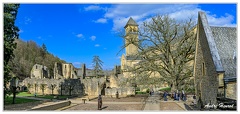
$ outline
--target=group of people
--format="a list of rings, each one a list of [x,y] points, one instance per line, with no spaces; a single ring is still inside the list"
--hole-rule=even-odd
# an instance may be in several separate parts
[[[180,93],[177,89],[174,93],[173,96],[174,100],[180,101],[178,100],[186,101],[186,95],[183,89],[182,90]],[[167,101],[168,98],[166,97],[169,95],[167,91],[166,90],[163,94],[164,101]]]
[[[178,100],[186,101],[186,95],[183,89],[182,90],[180,93],[178,90],[174,92],[174,100],[180,101]]]

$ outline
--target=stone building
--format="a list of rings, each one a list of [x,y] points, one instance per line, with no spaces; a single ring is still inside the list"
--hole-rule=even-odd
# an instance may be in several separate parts
[[[225,79],[229,77],[236,77],[236,64],[232,58],[234,51],[236,51],[236,30],[235,28],[223,27],[210,27],[208,24],[207,18],[205,13],[203,12],[199,12],[198,14],[197,35],[196,48],[195,52],[194,69],[195,88],[195,92],[197,96],[197,99],[200,99],[198,105],[202,107],[208,103],[215,104],[217,103],[217,96],[218,92],[222,92],[221,88],[225,88],[224,85],[224,80],[222,79]],[[236,92],[236,87],[235,90]]]
[[[74,95],[81,96],[85,94],[84,89],[81,80],[77,79],[52,79],[46,78],[42,79],[36,78],[27,78],[23,80],[22,85],[23,85],[28,88],[28,91],[33,94],[40,95],[52,94],[57,95]]]
[[[50,76],[48,68],[45,66],[37,64],[36,64],[32,67],[31,74],[31,78],[37,78],[41,79],[46,78],[50,78]]]
[[[54,79],[60,79],[58,78],[69,79],[77,79],[81,77],[77,76],[77,69],[70,63],[55,63],[54,68]]]
[[[237,77],[236,70],[236,62],[237,57],[236,56],[237,45],[236,43],[237,39],[236,32],[237,34],[236,27],[214,27],[210,26],[216,46],[218,50],[219,56],[224,70],[224,74],[223,75],[219,75],[218,79],[219,83],[219,87],[218,91],[219,97],[226,97],[232,99],[237,99],[236,93],[237,89],[236,90],[237,85],[236,81]]]

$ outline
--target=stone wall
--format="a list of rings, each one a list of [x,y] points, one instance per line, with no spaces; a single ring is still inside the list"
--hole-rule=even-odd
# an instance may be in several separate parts
[[[103,78],[96,78],[84,79],[83,81],[85,93],[86,94],[90,96],[98,96],[100,94],[106,94],[104,93],[106,92],[102,93],[104,88],[106,87],[106,81],[105,77],[101,77]],[[104,85],[105,83],[105,87]]]
[[[64,75],[61,75],[65,78],[63,79],[77,79],[78,78],[76,73],[74,69],[74,66],[71,64],[64,64],[63,62],[62,67],[62,74]]]
[[[197,36],[196,51],[194,68],[195,86],[196,86],[195,89],[197,97],[197,99],[201,98],[203,105],[210,103],[215,104],[218,102],[216,100],[218,88],[218,81],[217,79],[218,75],[216,71],[216,66],[215,68],[214,62],[212,58],[212,54],[210,50],[209,44],[207,40],[207,37],[211,37],[208,35],[211,34],[211,33],[208,26],[207,29],[205,26],[209,24],[208,23],[206,17],[200,14],[199,13],[198,24],[198,31]]]
[[[237,97],[236,94],[237,96],[237,83],[235,82],[230,82],[227,84],[226,91],[226,97],[231,99],[235,99],[236,101]]]
[[[31,72],[31,77],[34,78],[41,78],[39,79],[46,78],[50,78],[49,71],[47,67],[42,65],[36,64],[32,67]]]
[[[119,93],[119,97],[125,97],[133,95],[135,95],[135,88],[133,87],[117,88],[113,87],[115,88],[105,88],[105,96],[108,97],[116,97],[116,93],[118,92]]]
[[[83,85],[80,80],[76,79],[45,79],[32,78],[28,78],[24,79],[21,85],[24,86],[28,87],[28,89],[31,94],[35,94],[36,93],[37,95],[48,94],[52,94],[52,89],[54,94],[56,95],[60,95],[61,93],[61,89],[62,87],[62,95],[69,95],[71,90],[71,95],[82,95],[84,94]],[[44,88],[44,90],[43,92],[41,88]],[[30,89],[29,87],[30,84]],[[51,88],[53,87],[53,89]]]

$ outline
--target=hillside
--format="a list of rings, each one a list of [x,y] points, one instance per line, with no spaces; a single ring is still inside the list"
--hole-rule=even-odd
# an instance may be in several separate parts
[[[25,78],[30,77],[30,73],[32,68],[34,64],[41,64],[48,67],[50,71],[50,75],[53,76],[53,70],[55,61],[56,62],[63,63],[67,63],[63,60],[61,60],[56,56],[55,56],[47,51],[47,47],[43,44],[42,46],[37,45],[36,42],[32,41],[30,41],[24,42],[24,41],[20,39],[16,39],[15,42],[17,43],[17,47],[14,51],[15,58],[9,63],[12,69],[12,73],[16,76],[20,78],[21,80]]]

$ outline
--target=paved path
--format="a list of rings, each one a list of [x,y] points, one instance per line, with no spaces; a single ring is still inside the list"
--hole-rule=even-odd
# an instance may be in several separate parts
[[[155,94],[148,97],[146,101],[145,108],[144,106],[144,111],[186,111],[186,109],[184,105],[184,102],[178,101],[164,101],[160,100],[160,98],[158,97],[160,97],[158,93],[155,93]]]
[[[154,94],[154,95],[149,96],[146,101],[145,108],[144,106],[144,111],[149,111],[150,110],[155,111],[159,111],[160,110],[160,106],[158,105],[160,105],[159,101],[160,103],[159,96],[158,94]]]

